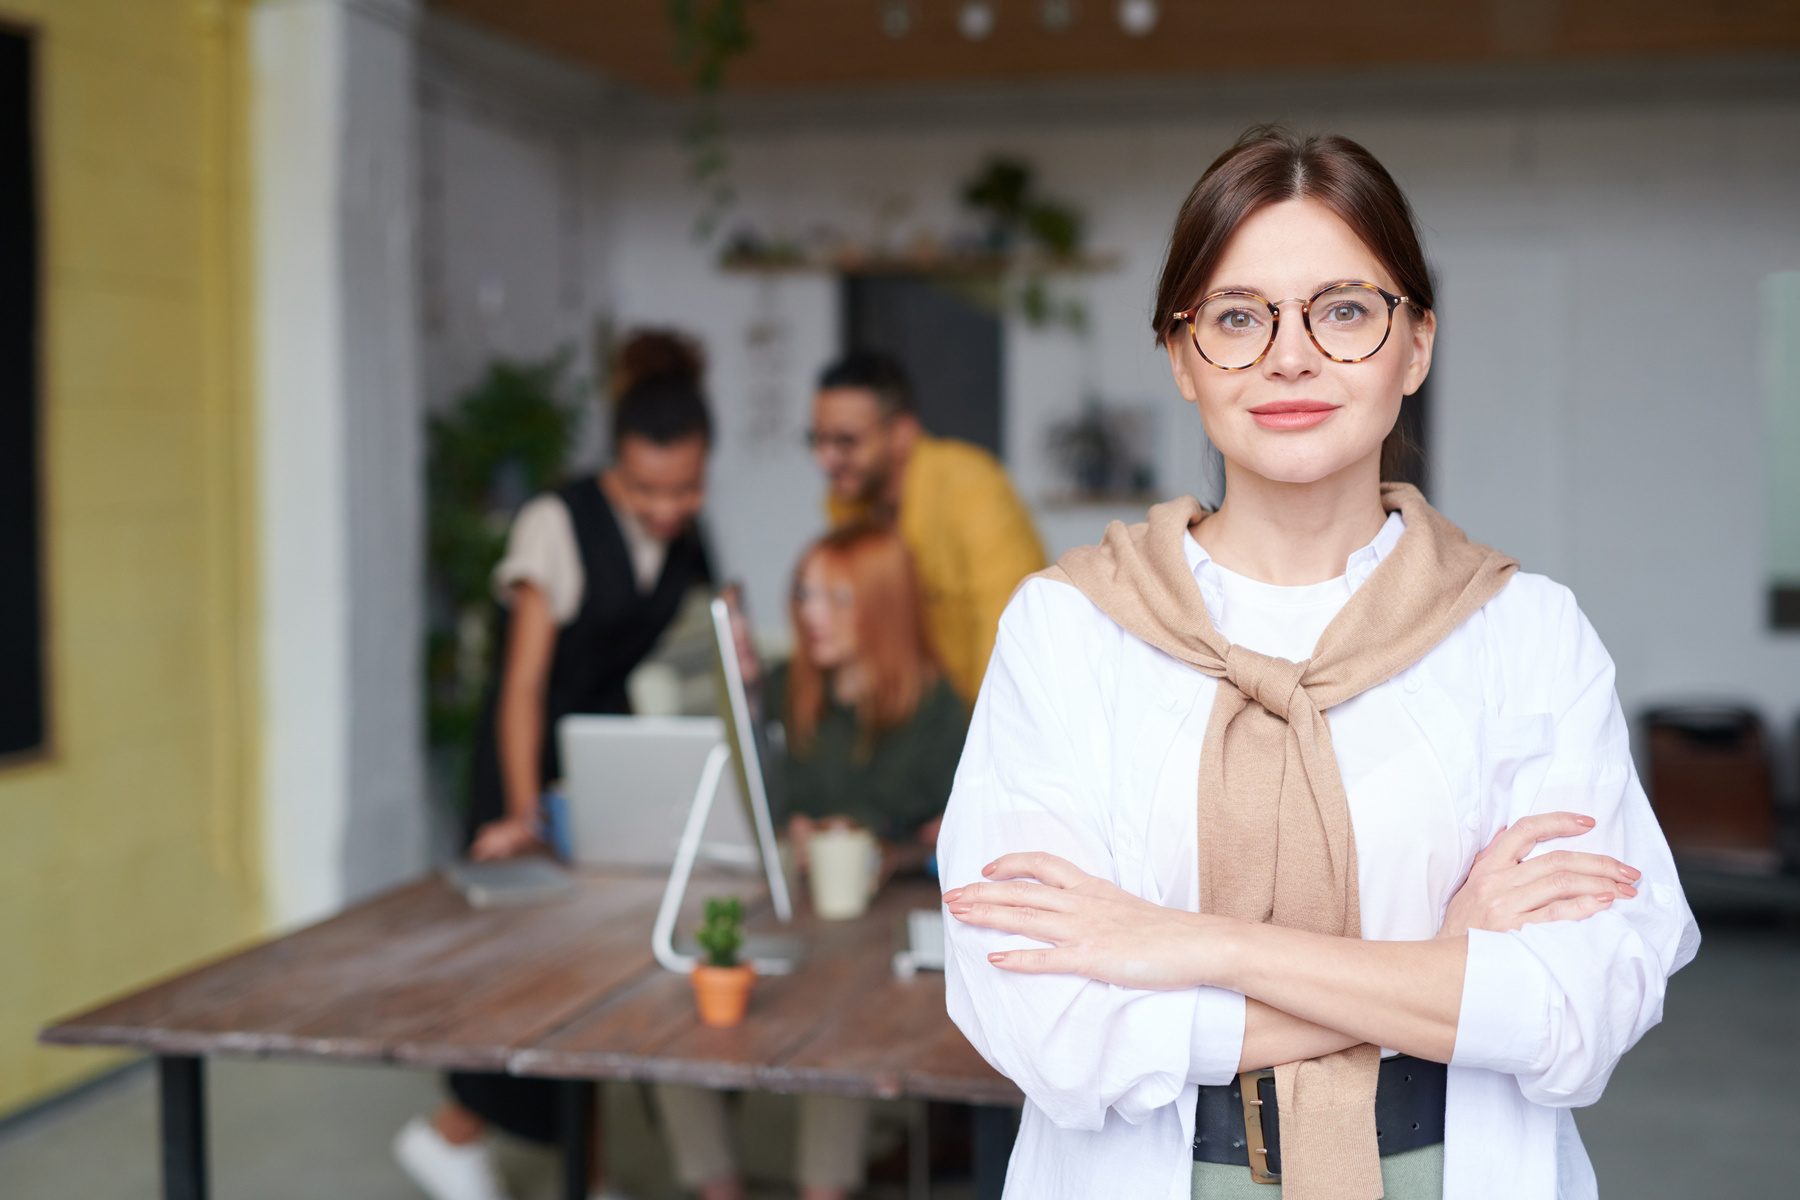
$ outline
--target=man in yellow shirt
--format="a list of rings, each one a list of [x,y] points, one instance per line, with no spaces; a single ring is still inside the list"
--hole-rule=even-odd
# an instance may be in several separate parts
[[[928,436],[918,419],[904,372],[891,358],[867,351],[851,353],[821,373],[808,440],[830,484],[826,510],[833,526],[861,520],[895,524],[915,559],[927,631],[952,687],[972,705],[995,642],[999,617],[1020,579],[1045,566],[1045,556],[1030,517],[998,461],[984,449],[962,441]]]

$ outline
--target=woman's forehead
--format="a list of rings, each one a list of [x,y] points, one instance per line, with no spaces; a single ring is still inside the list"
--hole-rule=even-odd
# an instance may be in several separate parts
[[[1223,290],[1250,290],[1272,299],[1310,296],[1322,288],[1344,281],[1372,282],[1391,290],[1396,284],[1373,250],[1331,209],[1317,200],[1299,199],[1269,205],[1248,216],[1234,232],[1204,288],[1207,293]]]

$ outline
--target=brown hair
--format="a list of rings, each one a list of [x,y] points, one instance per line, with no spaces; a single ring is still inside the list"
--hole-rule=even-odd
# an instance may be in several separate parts
[[[631,332],[622,340],[614,354],[610,389],[615,402],[637,386],[655,379],[670,379],[694,389],[700,386],[705,367],[704,353],[697,341],[685,334],[673,329],[639,329]]]
[[[858,658],[869,674],[869,688],[858,705],[858,717],[866,737],[903,725],[915,712],[928,684],[937,677],[937,664],[927,641],[911,556],[899,535],[888,528],[858,523],[836,530],[817,541],[804,553],[796,570],[796,581],[815,560],[851,589]],[[801,632],[797,594],[790,606],[796,637],[787,680],[787,730],[790,741],[801,754],[808,750],[824,707],[826,675],[810,656]]]
[[[1361,145],[1340,135],[1301,136],[1280,126],[1252,126],[1208,167],[1187,197],[1176,219],[1151,318],[1158,346],[1164,345],[1177,326],[1173,315],[1199,300],[1230,238],[1246,218],[1268,205],[1296,199],[1318,200],[1344,221],[1385,267],[1414,309],[1422,313],[1435,309],[1434,288],[1411,205],[1386,169]],[[1407,459],[1421,455],[1398,421],[1382,446],[1382,478],[1396,478]]]

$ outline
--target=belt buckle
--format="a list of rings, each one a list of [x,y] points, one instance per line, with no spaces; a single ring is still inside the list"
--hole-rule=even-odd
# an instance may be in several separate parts
[[[1238,1079],[1244,1114],[1245,1133],[1251,1179],[1256,1184],[1280,1184],[1281,1176],[1268,1170],[1267,1154],[1261,1110],[1263,1105],[1258,1088],[1259,1080],[1274,1078],[1273,1069],[1264,1069],[1241,1072]]]

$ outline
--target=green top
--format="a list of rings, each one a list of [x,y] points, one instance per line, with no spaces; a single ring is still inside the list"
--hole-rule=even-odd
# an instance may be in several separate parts
[[[780,756],[787,812],[815,817],[842,816],[862,824],[884,840],[910,840],[920,826],[942,813],[949,797],[970,717],[960,698],[941,677],[929,686],[910,720],[862,745],[862,731],[856,712],[827,694],[810,751],[803,757],[790,753]],[[785,693],[787,674],[785,664],[770,672],[767,696],[771,711],[786,720]]]

